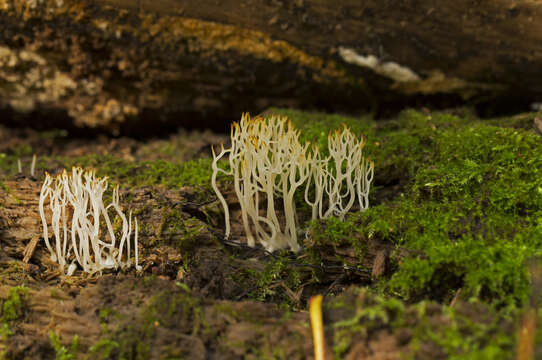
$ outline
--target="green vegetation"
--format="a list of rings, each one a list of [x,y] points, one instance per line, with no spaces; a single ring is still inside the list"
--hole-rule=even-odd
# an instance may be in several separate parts
[[[79,340],[77,335],[74,336],[69,349],[61,343],[59,336],[50,330],[49,335],[50,342],[55,352],[55,360],[75,360],[77,355],[79,344]]]
[[[2,303],[2,321],[7,322],[16,320],[22,317],[24,314],[27,298],[26,300],[26,296],[28,292],[28,288],[21,286],[12,287],[9,291],[8,298]]]
[[[99,318],[102,331],[101,338],[93,345],[89,349],[89,353],[92,359],[106,360],[110,358],[113,353],[120,347],[119,343],[111,338],[112,334],[108,327],[109,323],[118,321],[122,319],[123,317],[115,311],[111,309],[107,308],[101,308],[99,314]]]
[[[164,243],[172,243],[180,250],[182,254],[188,255],[193,252],[193,247],[206,241],[205,236],[202,236],[205,226],[202,222],[195,218],[185,218],[176,210],[172,210],[164,213],[159,231],[158,236]]]
[[[210,190],[210,181],[212,173],[211,166],[211,159],[201,159],[178,163],[161,160],[149,161],[133,161],[125,160],[109,155],[87,155],[75,157],[39,157],[37,169],[49,169],[49,171],[59,171],[64,168],[69,169],[74,166],[79,166],[83,168],[95,168],[99,177],[108,176],[113,182],[128,186],[163,185],[168,188],[178,188],[184,186],[198,186]],[[8,155],[2,152],[0,162],[0,171],[10,176],[17,172],[17,156],[13,154]],[[28,173],[28,169],[23,169],[24,173]]]
[[[27,298],[28,288],[21,286],[11,287],[9,291],[7,299],[3,301],[2,306],[1,322],[0,333],[1,338],[5,341],[10,334],[11,336],[13,332],[12,332],[10,324],[15,321],[23,317],[26,309],[27,303]]]
[[[119,159],[112,156],[98,156],[91,155],[82,157],[68,158],[61,160],[63,167],[70,168],[73,166],[80,166],[84,168],[97,168],[97,176],[107,176],[114,181],[127,186],[163,185],[169,188],[177,188],[189,185],[210,188],[210,181],[212,173],[211,168],[211,159],[202,159],[178,163],[174,163],[162,160],[137,162]]]
[[[17,286],[9,289],[7,298],[2,302],[1,309],[2,311],[0,321],[0,358],[4,358],[7,351],[5,343],[7,343],[8,337],[14,334],[12,327],[13,323],[23,318],[27,309],[27,298],[28,288],[21,286]]]
[[[250,290],[247,295],[252,299],[259,301],[270,301],[278,304],[286,308],[297,307],[301,305],[297,299],[292,295],[299,289],[303,279],[307,275],[302,273],[300,268],[293,266],[293,259],[287,250],[280,250],[276,255],[264,264],[254,264],[257,266],[252,267],[248,265],[239,269],[237,273],[233,275],[234,280],[244,284]]]
[[[326,153],[328,148],[328,134],[331,130],[340,129],[344,123],[347,125],[353,133],[357,135],[362,134],[366,136],[371,133],[371,129],[374,123],[369,117],[359,119],[337,115],[329,115],[321,113],[308,113],[295,110],[279,109],[271,109],[269,113],[274,113],[287,116],[301,132],[300,137],[300,142],[303,143],[308,141],[319,145],[322,153]]]
[[[101,339],[89,349],[91,356],[96,359],[103,360],[111,359],[110,358],[113,352],[119,347],[119,343],[113,340],[108,339],[106,338]]]
[[[332,261],[351,266],[361,267],[361,262],[366,254],[366,242],[360,240],[365,236],[361,228],[353,219],[353,217],[349,217],[342,221],[333,217],[326,220],[320,220],[312,221],[309,225],[309,241],[304,243],[311,264],[321,264]],[[347,254],[341,255],[341,249],[348,249]]]
[[[346,294],[330,300],[325,306],[327,315],[332,318],[340,314],[340,320],[329,323],[328,328],[333,335],[333,351],[336,359],[340,359],[356,344],[375,337],[377,333],[391,328],[396,337],[403,339],[403,346],[408,344],[407,349],[400,350],[405,359],[432,359],[436,358],[457,359],[512,359],[515,342],[513,317],[518,314],[507,309],[498,310],[478,302],[463,303],[453,308],[426,301],[407,306],[401,300],[375,295],[369,289],[350,289]]]
[[[444,307],[438,310],[438,317],[445,320],[442,326],[435,326],[436,321],[430,319],[427,313],[434,304],[423,302],[414,307],[417,311],[416,326],[414,330],[414,338],[411,344],[412,358],[417,358],[418,354],[422,352],[421,344],[431,344],[449,359],[459,360],[512,359],[516,340],[512,319],[510,314],[489,309],[478,303],[464,304],[457,308]]]

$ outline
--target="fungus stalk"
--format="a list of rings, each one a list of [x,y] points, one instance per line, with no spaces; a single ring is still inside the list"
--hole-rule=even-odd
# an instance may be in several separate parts
[[[313,146],[312,152],[312,156],[310,160],[310,171],[304,195],[305,202],[312,208],[312,220],[323,217],[322,210],[323,212],[323,195],[328,183],[329,174],[327,169],[327,165],[329,161],[329,157],[323,159],[317,146]],[[314,200],[310,200],[310,191],[312,183],[314,183]]]
[[[232,175],[231,171],[228,172],[218,167],[218,163],[221,158],[232,150],[226,150],[222,144],[221,146],[221,152],[217,155],[212,147],[212,153],[213,157],[212,168],[213,172],[211,180],[212,187],[216,194],[221,204],[225,210],[225,225],[226,227],[225,232],[225,236],[227,239],[230,235],[230,226],[229,213],[227,203],[224,197],[218,188],[217,183],[217,176],[219,172],[221,172],[227,175]]]

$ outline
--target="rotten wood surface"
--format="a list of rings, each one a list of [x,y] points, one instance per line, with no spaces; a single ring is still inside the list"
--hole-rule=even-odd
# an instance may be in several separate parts
[[[453,105],[466,101],[476,104],[492,103],[496,106],[521,106],[537,100],[542,94],[542,32],[537,21],[542,15],[542,3],[526,0],[457,0],[354,1],[300,0],[293,1],[265,0],[184,1],[180,0],[80,0],[48,1],[0,0],[0,106],[3,110],[2,121],[14,124],[29,122],[37,126],[94,127],[125,133],[155,132],[176,126],[224,128],[243,111],[259,112],[270,106],[289,106],[348,112],[377,111],[382,113],[408,104]]]

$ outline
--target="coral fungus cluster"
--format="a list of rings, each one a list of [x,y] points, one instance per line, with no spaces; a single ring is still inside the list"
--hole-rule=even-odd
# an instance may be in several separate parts
[[[220,153],[216,154],[213,149],[213,170],[212,185],[224,209],[226,221],[226,236],[230,235],[230,218],[228,206],[216,183],[217,174],[221,172],[234,178],[234,189],[240,204],[243,224],[248,246],[254,246],[257,241],[269,251],[288,247],[294,251],[299,251],[300,247],[297,240],[295,194],[297,190],[305,186],[304,200],[312,207],[312,219],[334,216],[343,217],[352,207],[357,196],[361,211],[368,207],[368,196],[374,170],[374,164],[363,157],[364,139],[358,140],[346,126],[329,135],[329,156],[324,157],[316,146],[311,147],[309,143],[302,144],[299,140],[299,132],[286,117],[252,118],[245,113],[239,123],[233,123],[231,130],[231,146],[228,150],[222,146]],[[281,198],[284,221],[279,220],[276,209],[277,204],[275,197]],[[219,168],[219,160],[228,153],[229,169]],[[265,208],[260,207],[263,200],[266,204]]]
[[[107,178],[97,178],[94,171],[87,171],[74,167],[71,173],[65,171],[61,174],[54,178],[47,174],[41,189],[39,204],[39,210],[43,226],[43,238],[51,255],[51,259],[59,264],[62,272],[71,276],[77,267],[76,262],[80,265],[84,272],[91,274],[98,273],[103,270],[129,267],[131,263],[130,255],[133,247],[136,270],[138,267],[138,228],[137,219],[132,220],[131,212],[127,217],[123,212],[120,206],[118,187],[113,189],[112,202],[105,207],[103,197],[108,187]],[[121,225],[117,236],[113,224],[118,222],[112,222],[110,216],[111,212],[118,216]],[[53,243],[51,244],[49,233],[51,228]],[[105,224],[105,230],[103,225],[102,220]]]

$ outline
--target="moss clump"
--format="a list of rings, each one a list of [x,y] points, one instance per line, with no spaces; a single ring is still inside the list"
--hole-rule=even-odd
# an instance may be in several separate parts
[[[458,359],[512,359],[515,341],[514,332],[514,318],[517,314],[516,310],[503,309],[499,310],[476,301],[469,303],[460,302],[454,307],[442,306],[432,302],[423,301],[419,303],[408,305],[400,300],[376,295],[366,288],[349,289],[345,294],[332,299],[324,304],[324,316],[328,333],[332,335],[332,348],[336,358],[344,358],[357,344],[377,342],[380,334],[392,333],[396,339],[392,348],[387,349],[401,354],[407,359],[433,359],[437,358]]]
[[[403,325],[405,317],[405,306],[400,300],[394,299],[388,299],[378,296],[372,296],[366,289],[355,289],[356,297],[352,298],[348,296],[335,299],[326,305],[325,309],[333,319],[335,313],[342,313],[339,317],[340,320],[332,322],[330,326],[333,330],[333,352],[336,358],[343,358],[351,347],[355,341],[359,341],[359,337],[367,338],[372,330],[384,327],[388,327],[395,328]]]
[[[2,303],[2,312],[1,316],[3,322],[9,322],[14,321],[24,316],[25,311],[27,306],[27,298],[28,288],[21,286],[11,287],[9,291],[7,299]]]
[[[112,340],[105,338],[103,338],[89,348],[89,352],[94,359],[105,360],[110,359],[111,356],[114,350],[118,349],[120,345],[117,341]]]
[[[93,155],[88,155],[81,157],[73,157],[60,159],[61,165],[67,168],[74,166],[80,166],[84,168],[96,168],[98,176],[107,176],[114,181],[126,185],[138,186],[153,185],[163,185],[169,188],[176,188],[184,186],[199,186],[210,189],[210,181],[212,173],[211,166],[211,158],[201,159],[178,163],[161,160],[149,161],[128,161],[108,155],[103,156]]]
[[[119,348],[120,343],[111,338],[114,334],[109,330],[108,324],[113,323],[117,326],[116,331],[120,328],[119,322],[125,318],[115,311],[109,308],[101,308],[98,315],[102,331],[101,338],[93,345],[89,349],[89,353],[93,359],[105,360],[110,359],[113,352]],[[149,278],[145,277],[143,281],[147,282]]]
[[[397,201],[395,205],[403,208],[403,216],[401,244],[423,255],[408,258],[401,262],[399,270],[392,282],[394,288],[408,294],[416,293],[429,285],[450,284],[449,278],[454,278],[456,286],[464,288],[469,296],[481,296],[486,299],[506,303],[517,303],[525,300],[528,292],[526,271],[524,265],[526,259],[540,253],[542,234],[540,223],[542,212],[542,178],[537,174],[542,167],[542,144],[539,137],[526,132],[480,124],[473,124],[465,128],[452,131],[442,131],[434,145],[429,165],[419,170],[414,179],[408,199]],[[390,228],[396,228],[397,224],[391,223]]]
[[[290,252],[286,250],[282,250],[277,252],[263,264],[259,262],[247,263],[232,275],[234,281],[242,283],[245,288],[249,290],[247,294],[249,298],[259,301],[273,302],[286,309],[293,308],[297,308],[301,305],[298,297],[293,296],[300,288],[302,283],[310,278],[310,271],[303,271],[303,268],[295,266],[297,262],[292,256]]]
[[[160,227],[158,235],[161,240],[167,244],[172,243],[179,249],[184,256],[192,254],[195,246],[208,242],[210,236],[204,236],[205,226],[202,222],[195,218],[187,218],[178,211],[176,210],[172,210],[166,212],[162,218],[162,223]]]
[[[181,164],[173,164],[170,162],[160,160],[152,162],[146,162],[139,180],[141,183],[150,185],[158,183],[162,184],[169,188],[189,185],[194,186],[201,186],[206,188],[210,188],[210,181],[212,173],[211,166],[211,159],[199,159],[185,162]]]
[[[357,267],[361,266],[363,258],[366,254],[367,242],[363,241],[364,237],[362,229],[356,221],[355,217],[347,216],[343,221],[334,217],[323,220],[312,221],[309,226],[308,232],[309,236],[305,244],[306,251],[308,255],[309,262],[314,265],[336,263],[343,265],[353,266]]]
[[[328,148],[328,135],[331,130],[341,129],[343,124],[346,124],[351,131],[357,135],[362,134],[366,136],[373,135],[375,123],[370,117],[357,118],[347,117],[339,115],[330,115],[319,113],[312,113],[295,110],[280,109],[272,108],[267,113],[275,113],[286,116],[295,124],[295,127],[301,131],[300,138],[300,142],[304,143],[308,141],[319,146],[323,154],[327,154]]]
[[[340,128],[342,124],[346,124],[354,134],[366,136],[368,140],[364,149],[364,154],[375,162],[376,185],[389,183],[400,180],[405,183],[416,173],[417,169],[423,167],[431,153],[431,147],[438,136],[438,129],[446,129],[450,130],[466,126],[472,121],[468,118],[460,118],[451,114],[439,113],[428,115],[412,110],[405,111],[392,120],[378,122],[367,116],[356,118],[331,114],[311,113],[294,110],[271,109],[270,112],[288,116],[301,131],[300,141],[309,141],[319,144],[322,151],[327,153],[328,143],[328,132]]]
[[[8,337],[14,334],[12,327],[15,322],[23,318],[27,309],[27,300],[28,288],[21,286],[17,286],[9,289],[7,298],[2,302],[1,309],[2,311],[0,320],[0,357],[4,358],[6,351],[5,344],[7,341]]]
[[[79,340],[77,335],[74,335],[71,343],[69,348],[62,344],[58,335],[51,331],[50,330],[49,335],[50,342],[55,352],[55,360],[76,360],[77,356],[79,344]]]
[[[444,307],[438,309],[433,305],[423,302],[411,308],[417,315],[417,324],[413,330],[414,336],[410,345],[411,353],[411,358],[417,358],[424,352],[422,344],[430,344],[434,352],[443,354],[447,359],[480,359],[512,359],[516,341],[513,318],[516,314],[485,307],[483,304],[474,302],[470,304],[460,304],[456,308]]]

